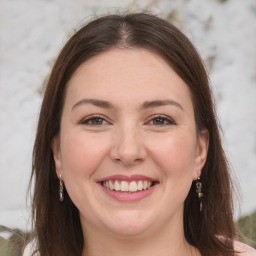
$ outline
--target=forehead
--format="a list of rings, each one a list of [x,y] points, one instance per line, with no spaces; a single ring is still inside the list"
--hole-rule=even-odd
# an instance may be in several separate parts
[[[160,97],[161,98],[170,96],[182,101],[186,101],[192,104],[188,87],[185,82],[181,79],[165,60],[155,53],[145,49],[112,49],[96,56],[81,64],[71,78],[68,84],[67,94],[67,98],[91,97],[104,98],[109,98],[116,101],[134,99],[149,100]]]

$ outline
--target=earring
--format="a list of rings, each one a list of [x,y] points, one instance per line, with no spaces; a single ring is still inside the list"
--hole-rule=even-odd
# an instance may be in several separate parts
[[[60,173],[59,178],[59,201],[62,202],[64,201],[64,185],[62,180],[61,179],[62,175]]]
[[[202,183],[200,179],[200,176],[197,180],[196,185],[195,183],[196,187],[196,192],[198,195],[198,197],[200,205],[200,213],[202,210],[202,201],[203,197],[202,188]]]

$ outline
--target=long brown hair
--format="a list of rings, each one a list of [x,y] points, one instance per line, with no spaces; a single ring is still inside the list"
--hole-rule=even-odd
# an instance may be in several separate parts
[[[201,180],[203,184],[203,209],[200,213],[198,200],[193,183],[186,199],[184,209],[184,228],[185,236],[188,242],[198,248],[203,256],[214,256],[218,255],[229,256],[234,255],[233,242],[235,235],[235,229],[233,221],[232,196],[231,192],[232,186],[226,158],[222,147],[207,74],[204,66],[196,50],[186,36],[175,27],[162,19],[149,14],[137,13],[136,14],[114,15],[105,16],[92,21],[83,27],[72,36],[60,53],[52,70],[47,86],[41,109],[33,154],[33,167],[31,179],[35,178],[35,183],[32,210],[32,215],[34,222],[34,230],[38,243],[38,250],[42,256],[63,256],[68,255],[81,256],[84,242],[78,210],[66,192],[64,202],[60,203],[58,197],[58,179],[56,175],[51,145],[52,139],[60,132],[60,124],[67,83],[78,67],[90,58],[112,48],[142,48],[152,50],[161,56],[186,83],[190,90],[194,108],[196,125],[199,132],[206,128],[210,135],[207,161],[202,171]]]

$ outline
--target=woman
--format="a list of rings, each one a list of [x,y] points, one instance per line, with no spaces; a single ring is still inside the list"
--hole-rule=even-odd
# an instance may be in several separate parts
[[[72,255],[78,256],[111,255],[198,255],[207,256],[256,255],[253,249],[235,242],[236,233],[233,221],[232,208],[231,182],[226,159],[222,148],[206,71],[198,54],[190,42],[179,30],[162,19],[146,14],[131,14],[127,15],[111,15],[94,20],[75,33],[62,50],[53,68],[46,90],[41,110],[33,155],[33,169],[32,178],[35,178],[35,188],[32,208],[36,239],[25,249],[25,255],[31,255],[30,249],[43,256]]]

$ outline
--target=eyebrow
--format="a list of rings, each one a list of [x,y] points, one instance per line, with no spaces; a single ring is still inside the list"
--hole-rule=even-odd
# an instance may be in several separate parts
[[[79,106],[84,105],[91,104],[96,106],[99,107],[107,109],[113,109],[115,108],[113,104],[107,101],[98,99],[82,99],[72,106],[72,111]],[[182,110],[184,110],[182,106],[177,102],[170,99],[165,99],[167,100],[159,100],[149,101],[145,101],[140,108],[141,109],[145,109],[163,106],[170,105],[175,106],[181,109]]]
[[[91,104],[102,108],[111,109],[115,107],[109,102],[104,100],[94,99],[83,99],[77,102],[77,103],[73,105],[72,110],[72,111],[79,106],[89,104]]]
[[[184,110],[184,108],[177,102],[170,99],[165,99],[167,100],[161,100],[147,101],[143,103],[141,109],[145,109],[157,107],[169,105],[175,106],[181,109],[182,110]]]

